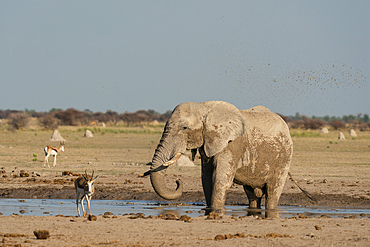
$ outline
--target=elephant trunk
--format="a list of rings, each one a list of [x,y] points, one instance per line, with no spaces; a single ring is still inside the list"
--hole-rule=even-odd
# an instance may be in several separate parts
[[[183,189],[182,181],[178,180],[176,181],[177,187],[175,190],[168,188],[166,184],[164,179],[164,175],[159,172],[152,172],[150,175],[151,182],[154,189],[157,194],[161,197],[167,200],[175,200],[181,197]]]
[[[155,152],[152,162],[151,171],[150,175],[151,183],[156,193],[161,197],[167,200],[174,200],[179,198],[182,194],[183,189],[182,182],[179,180],[176,181],[177,186],[175,190],[167,187],[164,176],[163,170],[169,166],[177,161],[181,155],[181,153],[177,153],[172,157],[174,149],[169,141],[165,138],[167,134],[164,133],[160,142]],[[157,168],[162,168],[158,171],[155,171],[159,169]]]

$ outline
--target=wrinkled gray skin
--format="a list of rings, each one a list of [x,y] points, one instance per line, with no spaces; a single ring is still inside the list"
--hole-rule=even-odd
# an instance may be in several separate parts
[[[192,150],[193,156],[199,150],[202,163],[202,183],[207,205],[206,214],[213,211],[223,215],[227,190],[235,183],[243,186],[250,203],[249,208],[260,208],[262,195],[266,195],[266,209],[276,209],[286,180],[292,156],[293,147],[287,124],[281,118],[264,107],[258,106],[245,110],[240,110],[231,104],[219,101],[210,101],[199,103],[188,102],[177,105],[166,125],[162,137],[153,157],[151,169],[156,169],[174,157],[176,153],[183,153],[187,150]],[[177,189],[169,189],[165,183],[163,171],[152,172],[150,176],[153,188],[160,197],[169,200],[178,199],[182,193],[182,181],[177,181]]]

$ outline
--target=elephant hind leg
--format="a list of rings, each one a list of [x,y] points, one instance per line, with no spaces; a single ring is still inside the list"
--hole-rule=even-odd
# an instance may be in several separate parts
[[[252,188],[251,186],[245,185],[243,187],[246,194],[248,198],[249,202],[249,208],[252,209],[260,209],[261,207],[261,203],[263,194],[263,190],[258,189],[262,192],[257,192],[256,189]]]
[[[266,218],[279,218],[279,212],[277,209],[278,204],[282,189],[280,187],[276,186],[268,186],[267,184],[266,197]]]
[[[285,183],[281,179],[274,183],[268,184],[267,183],[266,194],[266,209],[270,209],[273,210],[277,209],[277,208],[282,191]]]

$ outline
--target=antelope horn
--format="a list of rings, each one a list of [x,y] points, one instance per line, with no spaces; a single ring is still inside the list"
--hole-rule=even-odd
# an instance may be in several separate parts
[[[94,173],[94,169],[91,176],[91,180],[93,180]]]
[[[82,174],[82,175],[86,182],[87,180],[88,182],[88,176],[86,172],[86,169],[85,171],[85,175]]]

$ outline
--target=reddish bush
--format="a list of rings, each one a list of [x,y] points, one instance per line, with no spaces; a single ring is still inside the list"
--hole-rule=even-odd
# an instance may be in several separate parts
[[[72,108],[70,108],[64,111],[60,111],[55,113],[55,117],[60,120],[62,125],[66,125],[77,126],[79,122],[83,116],[83,114],[82,112]]]
[[[39,123],[39,126],[45,129],[57,129],[58,127],[58,123],[56,118],[51,114],[48,114],[38,119]]]
[[[319,129],[323,127],[324,125],[325,127],[326,122],[324,120],[318,119],[314,119],[306,118],[307,117],[303,118],[303,125],[305,129]]]
[[[12,129],[16,129],[18,130],[26,128],[30,120],[29,116],[27,113],[23,112],[18,112],[20,113],[14,113],[10,114],[8,119],[8,123],[11,128]]]
[[[298,129],[303,128],[304,124],[303,126],[303,120],[292,120],[292,121],[288,123],[289,127],[292,129]]]
[[[344,129],[346,124],[345,123],[344,121],[340,120],[334,120],[329,122],[330,126],[337,130],[338,129]]]

